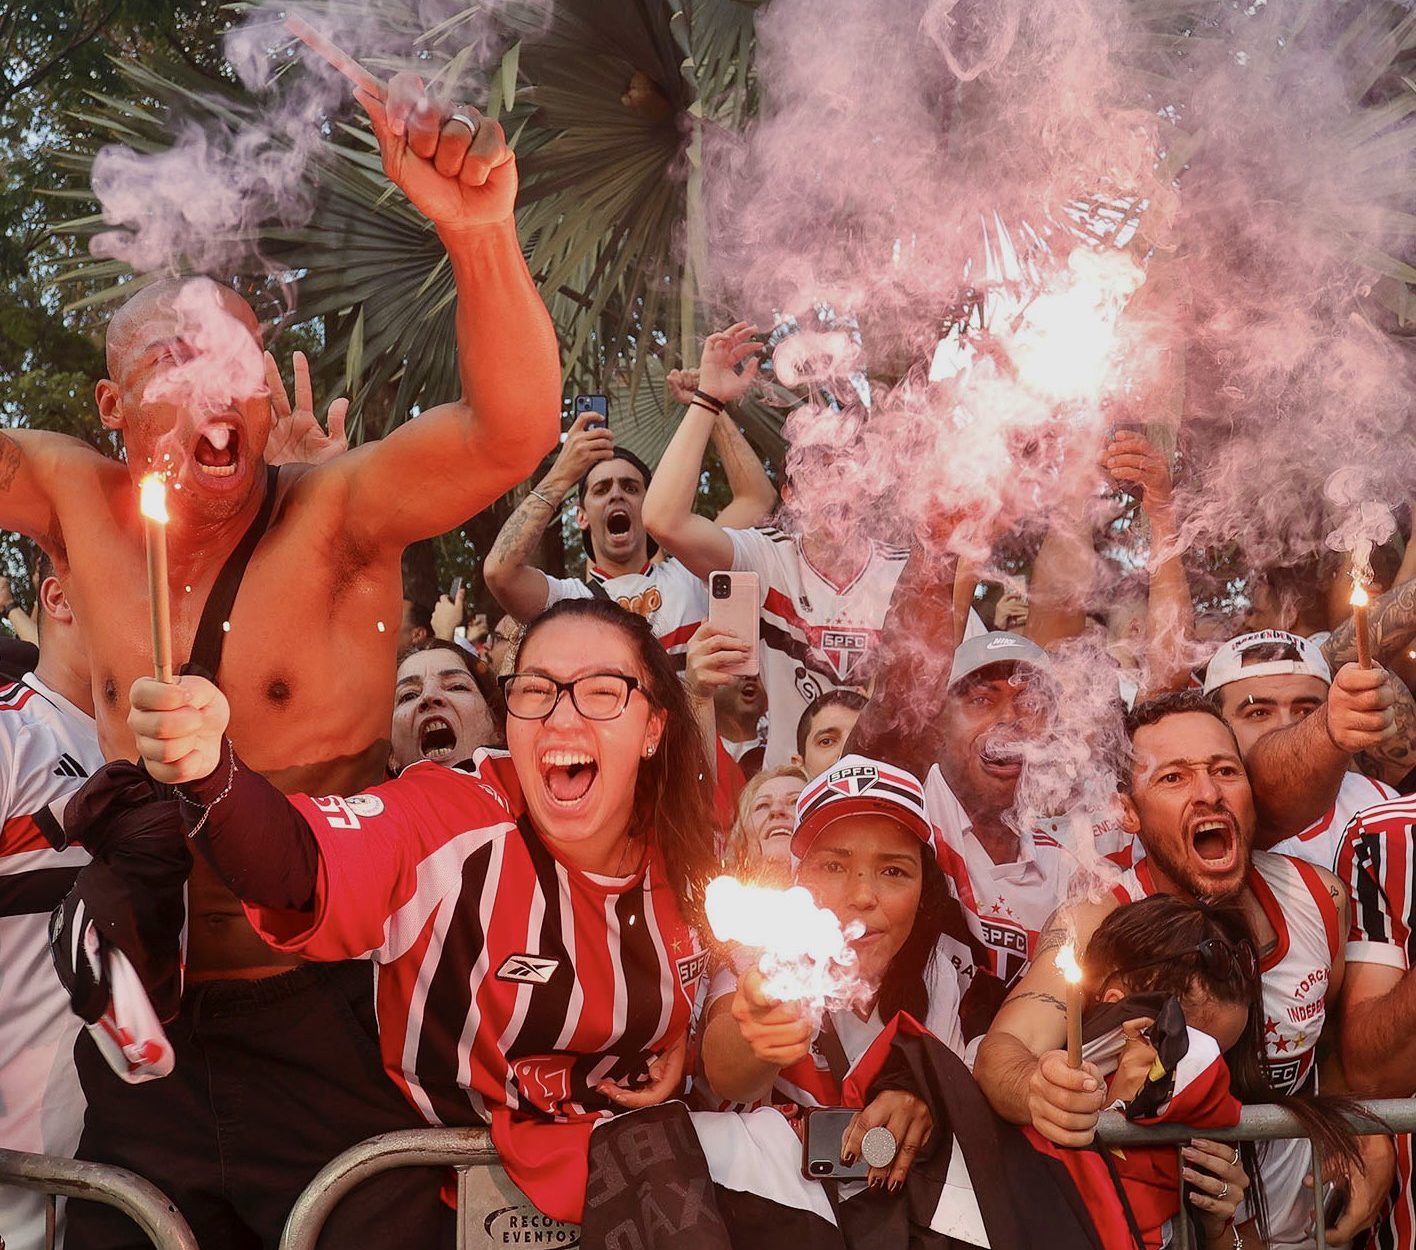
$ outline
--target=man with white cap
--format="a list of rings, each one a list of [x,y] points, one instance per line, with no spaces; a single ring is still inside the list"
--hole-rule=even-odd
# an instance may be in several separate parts
[[[1035,828],[1015,829],[1011,821],[1028,743],[1046,731],[1050,698],[1045,676],[1051,664],[1045,651],[1021,635],[998,631],[963,640],[956,650],[941,713],[939,756],[925,777],[926,803],[941,864],[952,879],[972,932],[990,949],[993,973],[1010,986],[1032,956],[1041,927],[1063,901],[1079,865],[1078,848],[1069,848],[1070,832],[1064,820],[1051,820]],[[1129,868],[1131,838],[1114,819],[1092,824],[1095,854]]]
[[[1351,769],[1355,755],[1366,751],[1377,761],[1397,733],[1395,707],[1399,694],[1384,669],[1344,665],[1335,680],[1319,646],[1307,638],[1281,630],[1267,629],[1242,635],[1220,646],[1206,668],[1203,690],[1217,698],[1223,715],[1233,731],[1253,784],[1260,822],[1255,846],[1288,854],[1330,869],[1334,865],[1344,830],[1357,811],[1395,795],[1389,785]],[[1400,763],[1398,772],[1408,771],[1409,763]]]

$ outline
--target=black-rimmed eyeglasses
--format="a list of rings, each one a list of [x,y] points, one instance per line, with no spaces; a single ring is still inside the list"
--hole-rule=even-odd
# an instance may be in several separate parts
[[[563,696],[568,693],[577,712],[589,721],[608,721],[617,717],[624,711],[631,693],[641,685],[636,677],[613,673],[588,674],[569,682],[561,682],[543,674],[531,673],[510,673],[498,678],[509,716],[527,720],[545,720],[552,714]]]

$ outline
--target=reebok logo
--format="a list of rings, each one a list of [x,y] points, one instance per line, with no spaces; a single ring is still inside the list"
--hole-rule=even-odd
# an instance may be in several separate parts
[[[89,775],[80,764],[67,753],[61,753],[56,766],[53,770],[53,775],[78,778],[84,778]]]
[[[508,957],[497,971],[495,975],[498,980],[509,982],[533,984],[547,984],[559,966],[559,960],[526,954],[517,954]]]

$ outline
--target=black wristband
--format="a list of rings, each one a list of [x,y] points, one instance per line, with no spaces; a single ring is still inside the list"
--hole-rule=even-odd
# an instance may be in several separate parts
[[[723,412],[726,406],[724,402],[713,396],[701,390],[694,390],[694,402],[712,411],[715,415]]]

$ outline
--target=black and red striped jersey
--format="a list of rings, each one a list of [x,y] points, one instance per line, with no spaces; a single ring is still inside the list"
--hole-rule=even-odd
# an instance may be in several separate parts
[[[1347,884],[1353,901],[1346,956],[1349,962],[1381,964],[1403,973],[1409,971],[1416,953],[1412,935],[1416,922],[1416,890],[1412,872],[1416,862],[1416,797],[1404,796],[1365,809],[1351,822],[1338,856],[1337,873]],[[1396,1135],[1396,1173],[1390,1199],[1368,1241],[1375,1250],[1416,1250],[1416,1197],[1412,1191],[1416,1144],[1411,1133]]]
[[[62,901],[89,855],[79,847],[64,847],[56,806],[103,763],[94,719],[29,673],[19,682],[0,688],[0,917],[0,1143],[9,1148],[68,1157],[76,1150],[84,1114],[84,1101],[71,1055],[81,1025],[53,968],[48,943],[50,914]],[[0,1189],[0,1233],[11,1250],[30,1250],[44,1245],[45,1209],[44,1195]]]
[[[599,1082],[640,1080],[654,1057],[686,1034],[706,956],[684,918],[653,846],[638,873],[610,879],[575,869],[560,859],[533,830],[509,755],[482,749],[464,771],[420,761],[368,794],[293,799],[320,846],[315,918],[248,906],[253,924],[274,946],[315,959],[371,958],[376,964],[376,1001],[384,1066],[429,1123],[455,1125],[487,1120],[507,1171],[544,1212],[558,1219],[579,1220],[590,1128],[615,1107],[594,1088]]]
[[[1304,860],[1330,870],[1334,869],[1348,827],[1357,814],[1369,807],[1397,797],[1397,791],[1384,783],[1360,773],[1348,772],[1343,775],[1333,806],[1321,817],[1303,831],[1271,846],[1269,850]]]

